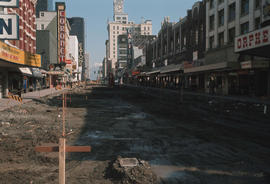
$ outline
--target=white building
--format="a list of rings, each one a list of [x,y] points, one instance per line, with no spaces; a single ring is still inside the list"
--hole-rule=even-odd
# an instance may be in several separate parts
[[[55,11],[41,11],[39,16],[40,17],[36,19],[37,28],[35,29],[40,30],[44,30],[49,29],[48,27],[53,20],[55,19],[56,22],[57,18],[57,12]]]
[[[72,62],[73,76],[73,77],[72,81],[75,82],[79,80],[81,80],[79,73],[81,72],[79,68],[79,63],[78,52],[79,54],[78,50],[79,44],[77,37],[78,36],[69,36],[69,42],[68,40],[69,48],[68,52],[69,54],[69,58]]]
[[[144,35],[152,35],[152,21],[148,20],[144,21],[140,24],[135,24],[134,22],[128,21],[128,14],[124,13],[124,4],[123,0],[114,0],[114,21],[110,22],[108,22],[108,28],[107,26],[108,34],[108,42],[106,43],[108,47],[106,48],[110,51],[106,50],[108,53],[107,59],[112,61],[112,69],[114,73],[115,71],[118,55],[118,46],[117,39],[118,35],[128,34],[127,33],[127,29],[132,29],[135,34]]]
[[[234,43],[234,39],[235,37],[260,28],[261,18],[261,4],[262,0],[208,0],[206,6],[206,49],[208,50],[212,48],[216,48],[225,45]]]

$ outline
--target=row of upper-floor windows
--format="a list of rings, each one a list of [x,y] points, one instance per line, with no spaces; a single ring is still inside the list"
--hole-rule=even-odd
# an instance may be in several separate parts
[[[234,43],[235,35],[236,37],[236,32],[235,27],[231,28],[230,28],[227,33],[228,33],[228,37],[227,41],[229,44]],[[218,37],[217,39],[218,43],[217,43],[219,48],[220,47],[224,45],[225,35],[224,31],[222,32],[221,32],[217,35]],[[246,22],[240,25],[240,32],[241,34],[245,34],[249,32],[249,22]],[[209,37],[209,47],[210,49],[214,48],[214,36],[210,36],[212,37]],[[259,29],[260,27],[260,19],[259,17],[255,19],[255,29]]]
[[[236,6],[235,2],[231,4],[230,3],[228,10],[228,22],[234,21],[236,17]],[[224,21],[225,17],[224,13],[224,9],[218,11],[218,22],[217,24],[219,27],[224,25]],[[214,30],[215,22],[215,16],[214,14],[209,17],[209,31]],[[241,15],[247,15],[249,12],[248,3],[246,3],[247,7],[245,5],[241,11]],[[241,0],[247,2],[250,0]],[[258,0],[260,1],[262,0]]]
[[[261,6],[261,1],[263,0],[240,0],[241,14],[248,14],[249,10],[249,7],[250,1],[254,1],[254,7],[255,9],[259,9]],[[215,6],[214,7],[215,0],[210,0],[209,5],[210,9],[214,8]],[[220,5],[224,3],[224,0],[218,0],[218,5]]]

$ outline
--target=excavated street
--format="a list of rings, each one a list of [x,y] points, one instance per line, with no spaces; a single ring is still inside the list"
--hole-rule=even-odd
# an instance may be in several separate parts
[[[180,104],[178,98],[174,93],[165,98],[158,98],[159,95],[148,95],[152,92],[147,92],[130,88],[119,88],[89,87],[85,89],[74,89],[71,93],[71,98],[68,102],[66,130],[68,134],[68,145],[92,145],[92,153],[77,153],[67,154],[67,183],[86,183],[102,184],[121,183],[120,179],[112,176],[109,166],[111,161],[118,157],[135,158],[144,160],[150,163],[152,171],[157,175],[159,184],[248,184],[270,184],[270,145],[269,141],[270,135],[269,113],[264,115],[262,104],[240,102],[196,96],[184,96],[184,102]],[[0,183],[6,184],[45,183],[58,183],[58,153],[36,153],[34,147],[40,145],[50,145],[57,144],[60,134],[62,97],[57,95],[35,100],[0,112]],[[144,177],[143,173],[138,177]]]

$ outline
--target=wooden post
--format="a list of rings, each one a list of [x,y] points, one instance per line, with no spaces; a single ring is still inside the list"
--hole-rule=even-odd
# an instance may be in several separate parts
[[[65,164],[66,148],[66,139],[64,138],[60,138],[59,141],[59,184],[65,184]]]

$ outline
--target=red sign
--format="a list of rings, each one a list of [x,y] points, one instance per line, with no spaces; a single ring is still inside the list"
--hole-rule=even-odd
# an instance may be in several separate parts
[[[235,38],[235,52],[239,52],[243,51],[260,47],[268,45],[270,45],[270,26],[259,30],[254,31],[249,33]]]
[[[66,57],[65,59],[66,51],[66,21],[66,17],[65,10],[64,6],[60,5],[58,7],[58,51],[59,63],[66,62]]]

